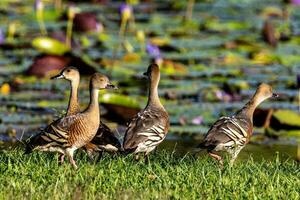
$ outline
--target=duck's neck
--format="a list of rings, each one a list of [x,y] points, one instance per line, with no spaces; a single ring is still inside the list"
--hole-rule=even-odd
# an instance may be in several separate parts
[[[162,104],[160,102],[158,92],[158,87],[160,78],[159,74],[158,76],[154,77],[151,78],[150,82],[149,93],[147,106],[153,106],[151,107],[156,106],[156,107],[158,106],[162,107]]]
[[[68,107],[66,116],[67,114],[67,116],[78,113],[80,110],[78,100],[78,92],[79,80],[75,80],[77,81],[71,81],[71,91]]]
[[[100,120],[100,111],[98,102],[99,92],[99,91],[93,88],[91,88],[90,91],[90,101],[89,105],[86,110],[85,112],[89,115],[91,115],[94,120],[99,122]]]
[[[258,105],[262,103],[262,102],[266,99],[257,94],[256,93],[246,105],[245,103],[245,105],[240,112],[241,113],[246,115],[246,117],[248,117],[251,121],[252,123],[253,121],[253,114]]]

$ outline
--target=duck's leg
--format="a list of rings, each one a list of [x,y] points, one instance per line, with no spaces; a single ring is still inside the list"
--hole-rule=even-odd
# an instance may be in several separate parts
[[[208,152],[209,155],[213,158],[218,161],[221,166],[222,168],[223,166],[223,158],[217,154],[212,152]]]
[[[103,155],[103,151],[101,150],[102,151],[98,151],[98,156],[97,161],[98,163],[101,159]]]
[[[137,161],[139,161],[140,157],[138,153],[137,152],[134,156],[134,159]]]
[[[98,155],[97,157],[94,153],[93,158],[95,158],[91,161],[94,161],[98,163],[101,159],[103,154],[103,150],[99,150],[97,151]],[[96,153],[96,152],[95,151],[95,153]]]
[[[232,166],[237,157],[240,152],[244,147],[245,146],[239,146],[235,148],[233,153],[231,154],[232,158],[230,160],[230,166]]]
[[[65,153],[63,149],[53,147],[49,146],[51,147],[44,148],[40,150],[43,151],[58,152],[60,154],[59,157],[58,162],[59,164],[63,164],[64,160]]]
[[[61,153],[63,154],[60,154],[59,159],[59,163],[62,164],[64,163],[64,160],[65,154]]]
[[[73,156],[75,149],[73,148],[67,148],[66,150],[66,154],[68,157],[71,164],[74,168],[76,170],[78,168],[75,161],[74,162]]]
[[[93,162],[94,160],[94,158],[93,151],[89,149],[86,149],[86,152],[88,156],[90,162]]]
[[[145,164],[149,164],[150,162],[149,155],[148,157],[149,152],[145,152],[144,156],[144,160]]]

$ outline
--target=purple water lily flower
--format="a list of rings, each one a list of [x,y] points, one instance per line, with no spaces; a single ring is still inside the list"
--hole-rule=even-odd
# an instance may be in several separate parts
[[[203,117],[202,116],[198,116],[192,119],[192,124],[198,125],[202,124],[203,120]]]
[[[96,31],[99,33],[103,32],[104,28],[102,24],[102,23],[97,22],[96,25]]]
[[[147,43],[146,48],[146,50],[150,57],[157,59],[162,57],[161,56],[161,55],[159,47],[153,44],[149,43]]]
[[[215,94],[218,99],[221,100],[224,98],[225,94],[223,91],[219,90],[218,90],[214,92],[216,93]]]
[[[5,36],[2,29],[0,29],[0,44],[3,44],[5,41]]]
[[[122,3],[120,7],[119,8],[119,12],[122,14],[126,12],[131,13],[132,13],[132,7],[129,5],[125,3]]]
[[[132,11],[132,7],[129,5],[124,3],[122,4],[121,5],[119,9],[120,15],[121,13],[122,20],[126,20],[125,21],[129,19],[130,17],[131,19]]]
[[[146,46],[146,51],[151,58],[155,60],[154,61],[157,65],[161,65],[163,62],[162,55],[161,55],[159,47],[153,44],[149,43],[147,43]]]
[[[217,98],[218,99],[222,101],[228,102],[232,100],[233,97],[229,94],[223,91],[219,90],[215,91],[215,94]]]
[[[40,10],[43,8],[43,2],[40,0],[35,0],[34,7],[35,11]]]
[[[300,0],[291,0],[291,4],[296,5],[300,5]]]

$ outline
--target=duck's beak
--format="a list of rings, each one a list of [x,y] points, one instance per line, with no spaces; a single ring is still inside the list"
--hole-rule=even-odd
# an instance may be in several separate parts
[[[278,94],[274,93],[272,94],[272,98],[278,98],[280,96]]]
[[[65,78],[63,74],[59,74],[57,75],[50,78],[51,79],[60,79]]]
[[[118,87],[110,83],[108,84],[107,84],[105,88],[108,89],[118,89]]]

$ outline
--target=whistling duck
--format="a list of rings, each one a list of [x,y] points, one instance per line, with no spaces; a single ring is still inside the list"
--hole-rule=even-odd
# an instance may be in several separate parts
[[[230,117],[222,117],[215,122],[209,130],[205,136],[204,140],[198,147],[198,148],[207,150],[210,156],[219,161],[222,166],[223,164],[223,158],[216,152],[223,151],[228,152],[231,157],[230,164],[232,165],[239,153],[245,146],[248,143],[253,131],[253,113],[257,106],[265,100],[271,97],[278,97],[278,94],[273,93],[272,88],[269,84],[261,83],[257,89],[254,95],[248,103],[234,115]]]
[[[88,154],[90,158],[92,158],[93,152],[97,151],[101,154],[103,150],[110,152],[117,152],[121,146],[120,142],[119,141],[114,135],[110,129],[101,121],[100,120],[100,125],[96,135],[91,142],[84,146],[84,148]],[[78,88],[80,80],[80,76],[79,72],[76,68],[72,67],[65,67],[61,72],[61,73],[51,78],[52,79],[62,79],[62,78],[70,81],[71,83],[71,91],[68,108],[67,111],[66,116],[72,115],[77,113],[80,112],[80,108],[78,100]],[[64,161],[64,155],[61,155],[60,159],[60,163]]]
[[[80,75],[78,70],[74,67],[66,67],[57,75],[50,78],[53,79],[65,79],[70,81],[71,85],[71,89],[69,101],[66,115],[64,116],[68,116],[79,113],[80,111],[80,107],[78,101],[78,88],[80,81]]]
[[[90,142],[95,136],[99,127],[100,123],[100,110],[98,102],[99,90],[104,89],[115,88],[115,86],[110,83],[109,79],[105,76],[99,73],[92,74],[90,81],[90,102],[87,108],[82,112],[73,115],[67,116],[55,121],[37,135],[31,138],[27,144],[25,153],[29,153],[34,150],[47,151],[59,152],[59,153],[67,155],[71,163],[76,170],[77,166],[73,158],[74,151]]]
[[[168,114],[161,103],[159,99],[158,90],[158,86],[160,78],[160,73],[158,65],[152,63],[144,74],[149,80],[150,84],[148,100],[146,107],[135,116],[130,123],[126,131],[123,143],[123,147],[125,152],[135,154],[138,159],[138,153],[144,153],[145,159],[148,159],[148,154],[156,148],[164,139],[168,131],[169,125],[169,118]]]

